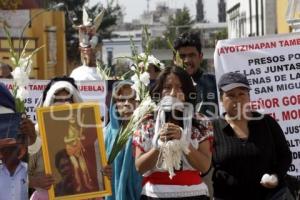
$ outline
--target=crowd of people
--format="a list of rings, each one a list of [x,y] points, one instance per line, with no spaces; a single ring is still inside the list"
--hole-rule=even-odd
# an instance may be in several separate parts
[[[101,173],[111,180],[112,194],[104,198],[111,200],[160,199],[206,200],[212,198],[219,200],[247,200],[288,199],[287,185],[284,181],[289,167],[292,161],[291,153],[285,139],[283,132],[277,122],[271,117],[251,110],[249,106],[251,87],[245,75],[233,72],[223,74],[216,85],[215,76],[204,71],[201,67],[203,56],[199,35],[193,32],[186,32],[178,37],[174,42],[174,47],[181,59],[183,66],[179,66],[176,60],[176,52],[173,56],[174,63],[162,69],[156,66],[152,66],[152,81],[149,87],[152,100],[157,104],[157,110],[145,116],[124,147],[111,164],[105,164]],[[59,193],[66,189],[67,194],[76,194],[76,188],[70,187],[63,189],[63,185],[70,180],[70,172],[76,170],[67,151],[60,152],[60,157],[56,158],[55,166],[66,165],[60,172],[65,178],[58,185],[52,174],[45,174],[42,147],[38,124],[34,125],[30,119],[22,117],[20,124],[20,134],[22,139],[0,138],[0,159],[2,163],[0,167],[0,200],[19,199],[48,200],[48,189],[56,184]],[[113,86],[109,113],[109,121],[103,130],[105,141],[106,154],[109,155],[120,130],[126,126],[135,109],[140,104],[132,87],[133,82],[129,80],[117,81]],[[74,79],[70,77],[56,77],[49,82],[44,91],[37,107],[83,102]],[[0,114],[15,113],[15,102],[5,86],[0,84]],[[163,156],[171,149],[179,152],[179,167],[174,170],[175,174],[172,178],[166,167],[170,160]],[[219,99],[225,111],[219,115],[218,94],[219,90]],[[87,54],[85,63],[89,63],[91,51],[83,51]],[[34,189],[33,194],[28,195],[28,187]],[[73,72],[71,76],[75,78],[79,75]],[[28,144],[28,156],[25,156],[26,148]],[[29,177],[27,181],[26,174],[27,169]],[[94,70],[89,70],[93,74]]]

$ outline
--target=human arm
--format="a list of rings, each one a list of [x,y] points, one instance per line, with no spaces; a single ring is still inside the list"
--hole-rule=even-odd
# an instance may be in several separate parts
[[[31,145],[35,143],[36,141],[37,136],[35,132],[35,128],[33,122],[28,118],[22,118],[20,125],[20,129],[21,133],[27,136],[29,140],[29,145]]]
[[[154,148],[152,148],[147,152],[144,153],[139,147],[136,147],[135,150],[135,155],[136,159],[135,160],[135,164],[137,171],[141,174],[143,174],[148,171],[154,168],[157,162],[158,157],[159,153],[159,150]]]
[[[198,149],[194,148],[190,143],[189,148],[190,152],[186,155],[186,157],[190,165],[194,168],[198,170],[203,173],[205,173],[210,169],[211,163],[211,158],[210,141],[207,139],[205,140],[199,144]]]
[[[29,186],[31,188],[41,188],[47,190],[51,187],[51,185],[55,183],[54,177],[50,175],[45,175],[44,168],[42,152],[40,149],[37,153],[30,155],[29,156],[28,168]]]
[[[157,141],[152,141],[152,140],[156,140],[155,138],[151,138],[152,143],[148,149],[144,150],[138,146],[136,148],[136,160],[135,162],[137,171],[142,174],[154,168],[157,162],[160,151],[159,152],[159,147],[157,143]],[[182,131],[180,127],[179,126],[172,123],[165,123],[161,128],[158,133],[158,138],[156,139],[161,141],[159,142],[164,142],[176,139],[180,141]],[[143,127],[139,130],[141,131],[139,132],[144,132],[140,130],[145,130],[143,128]]]
[[[28,153],[32,155],[32,154],[36,154],[41,148],[41,139],[36,129],[37,129],[37,125],[35,126],[33,122],[28,118],[22,118],[20,125],[20,129],[21,133],[26,135],[27,136],[29,140],[28,147]]]
[[[186,154],[186,157],[190,165],[194,168],[204,173],[208,171],[210,167],[211,163],[211,159],[210,142],[208,139],[204,139],[206,140],[201,140],[201,142],[199,142],[198,148],[193,147],[193,146],[190,142],[188,145],[189,151],[190,152]],[[159,132],[160,136],[160,140],[164,140],[165,137],[166,141],[171,140],[175,139],[180,140],[182,136],[182,130],[178,125],[171,123],[167,123],[161,128],[163,129]],[[192,130],[196,131],[195,129]],[[200,134],[200,132],[197,133]],[[205,137],[207,136],[202,136]]]
[[[158,157],[159,153],[158,146],[154,147],[152,142],[154,135],[154,125],[155,123],[152,115],[150,115],[145,117],[133,135],[133,143],[135,150],[135,164],[137,171],[141,174],[142,174],[154,168],[156,164]]]
[[[278,179],[281,180],[286,174],[289,168],[292,161],[292,155],[290,150],[286,141],[286,139],[282,130],[278,123],[271,117],[267,115],[265,117],[272,135],[273,139],[272,139],[274,144],[275,150],[275,154],[274,165],[272,171],[273,173],[277,175]]]
[[[40,188],[45,190],[49,190],[51,186],[55,183],[55,180],[53,176],[48,174],[48,175],[31,176],[29,176],[29,187],[32,188]]]
[[[271,189],[276,187],[286,174],[291,163],[292,159],[291,153],[286,141],[286,139],[281,128],[277,122],[271,117],[267,115],[266,114],[264,119],[267,124],[271,137],[272,137],[270,141],[274,144],[271,145],[274,147],[274,155],[272,159],[272,165],[271,174],[264,174],[261,180],[260,184],[267,188]]]

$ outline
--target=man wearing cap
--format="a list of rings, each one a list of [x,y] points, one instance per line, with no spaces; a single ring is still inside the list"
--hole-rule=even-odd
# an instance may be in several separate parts
[[[0,114],[15,113],[15,103],[14,99],[9,91],[4,84],[0,82]],[[20,133],[25,135],[26,136],[27,136],[29,146],[36,142],[36,137],[34,125],[32,121],[30,119],[26,118],[22,118],[20,124]]]
[[[222,116],[213,122],[214,130],[214,141],[213,162],[214,172],[213,177],[214,199],[233,200],[276,199],[271,196],[286,187],[283,180],[288,170],[291,163],[291,153],[285,139],[283,132],[277,122],[273,118],[268,115],[264,115],[250,110],[250,90],[251,88],[247,79],[243,74],[233,72],[229,72],[222,75],[218,83],[218,87],[220,92],[220,99],[225,111]],[[281,196],[277,199],[286,199]]]
[[[27,140],[30,145],[36,141],[36,136],[34,126],[30,119],[24,118],[21,119],[19,114],[14,115],[15,111],[15,102],[13,97],[4,84],[0,83],[0,116],[2,120],[0,126],[0,158],[1,162],[0,167],[0,200],[23,200],[28,199],[28,191],[27,168],[27,163],[21,161],[26,153],[26,146]],[[5,121],[6,120],[5,116],[13,117],[13,121],[10,123],[9,119]],[[13,126],[19,126],[17,127],[11,127]]]
[[[246,77],[242,74],[233,72],[229,72],[229,73],[222,74],[224,75],[220,78],[218,85],[219,89],[221,89],[221,91],[226,92],[236,88],[241,87],[246,89],[251,90],[249,83]]]
[[[0,200],[28,200],[28,178],[27,163],[21,161],[26,153],[26,148],[24,144],[20,143],[14,138],[7,138],[3,139],[0,139],[0,158],[3,162],[0,166]]]
[[[26,153],[26,147],[24,142],[23,137],[17,138],[16,133],[18,129],[14,127],[10,127],[10,125],[14,125],[16,121],[9,123],[9,118],[6,123],[1,120],[0,133],[0,158],[1,162],[0,167],[0,200],[28,200],[28,191],[27,168],[27,163],[20,161]],[[1,117],[8,114],[13,114],[15,111],[15,103],[13,97],[7,89],[4,84],[0,83],[0,115]],[[16,120],[15,116],[11,115],[15,121]],[[31,132],[26,128],[26,133]],[[28,126],[27,121],[25,126]],[[21,130],[24,130],[24,126]],[[5,117],[2,118],[5,119]]]
[[[176,51],[173,56],[173,60],[175,65],[180,65],[176,60],[176,53],[178,53],[188,74],[191,76],[196,85],[197,95],[197,103],[196,111],[201,113],[209,117],[218,117],[218,102],[215,75],[204,72],[202,68],[201,69],[201,65],[203,58],[202,47],[201,42],[199,37],[199,33],[193,32],[185,32],[175,39],[174,44],[174,48]]]

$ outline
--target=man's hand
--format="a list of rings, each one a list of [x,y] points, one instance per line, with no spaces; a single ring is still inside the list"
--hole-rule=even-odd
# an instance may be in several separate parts
[[[31,145],[35,142],[36,138],[36,136],[34,124],[29,118],[22,118],[22,120],[20,124],[20,127],[21,133],[26,135],[29,139],[29,145]]]

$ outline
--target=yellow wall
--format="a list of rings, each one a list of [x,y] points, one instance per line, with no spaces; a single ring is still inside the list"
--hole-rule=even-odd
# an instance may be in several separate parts
[[[35,36],[39,38],[37,46],[45,45],[41,52],[39,52],[37,56],[38,78],[43,79],[49,79],[55,76],[64,75],[66,74],[66,53],[65,30],[65,23],[64,12],[58,11],[50,11],[42,14],[32,21],[32,28],[27,29],[28,36],[30,35]],[[56,38],[57,52],[56,54],[57,62],[54,66],[52,65],[48,65],[48,42],[47,29],[52,26],[56,27]],[[32,16],[41,11],[40,9],[32,10]]]
[[[288,23],[286,21],[286,13],[288,5],[288,0],[277,0],[277,23],[278,33],[289,33],[290,31],[290,27]]]
[[[24,37],[29,37],[37,39],[36,47],[44,46],[33,58],[33,67],[31,77],[39,79],[48,79],[52,78],[56,76],[66,75],[67,71],[66,52],[65,29],[65,23],[64,12],[60,11],[48,11],[43,13],[35,18],[33,18],[37,13],[45,11],[41,9],[34,9],[29,12],[32,19],[31,26],[25,30]],[[57,64],[48,65],[48,56],[49,52],[48,45],[48,31],[49,27],[55,27],[56,31],[56,41],[57,51],[56,56]],[[9,60],[9,52],[5,52],[1,51],[0,54],[0,59],[7,63],[11,64]],[[15,38],[15,42],[14,47],[18,49],[18,38]],[[32,42],[30,46],[34,46],[34,42]],[[5,45],[2,40],[1,46]]]
[[[286,22],[286,14],[288,6],[288,0],[277,0],[277,15],[278,33],[288,33],[292,31],[292,27]],[[295,12],[297,13],[293,13],[294,16],[291,16],[295,19],[300,19],[300,14],[299,10]]]

